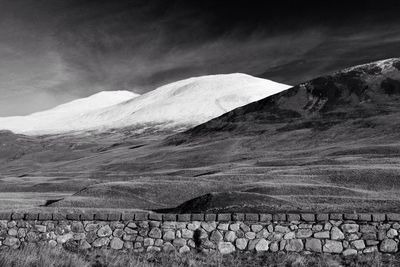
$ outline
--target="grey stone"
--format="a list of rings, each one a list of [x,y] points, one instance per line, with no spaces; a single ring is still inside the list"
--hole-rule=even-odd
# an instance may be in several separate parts
[[[162,236],[161,230],[158,228],[152,228],[148,234],[149,237],[158,239],[159,238],[163,237]]]
[[[383,252],[392,253],[397,252],[398,249],[397,242],[391,239],[384,239],[381,243],[380,247],[380,251]]]
[[[163,245],[164,241],[161,239],[156,239],[154,243],[154,246],[161,247]]]
[[[290,229],[288,227],[284,226],[277,225],[276,227],[275,225],[275,231],[279,233],[283,233],[284,234],[290,232]]]
[[[186,229],[182,229],[182,237],[188,239],[189,239],[193,238],[194,232],[191,230]]]
[[[224,239],[223,238],[223,237],[220,231],[216,230],[215,230],[211,233],[210,238],[210,240],[216,243]]]
[[[282,239],[282,233],[274,233],[276,232],[273,233],[268,236],[268,240],[273,241],[278,241]]]
[[[344,239],[344,235],[342,231],[337,227],[333,227],[331,230],[331,239],[334,240],[340,240]]]
[[[341,225],[341,230],[342,228],[343,232],[348,233],[354,233],[359,231],[359,225],[355,224],[348,224],[346,223]]]
[[[153,238],[147,238],[149,237],[145,238],[144,239],[143,243],[144,247],[153,246],[155,241],[154,240]]]
[[[126,241],[135,241],[137,238],[137,236],[133,235],[124,234],[123,236],[123,240]]]
[[[167,243],[164,243],[163,247],[163,251],[169,253],[169,252],[173,252],[175,251],[175,247],[169,242],[165,242]]]
[[[72,233],[68,233],[57,237],[57,243],[61,244],[65,243],[69,240],[73,238],[73,234]]]
[[[301,239],[292,239],[290,240],[286,240],[286,245],[285,249],[288,251],[298,252],[302,251],[304,247],[303,243]]]
[[[148,246],[146,250],[148,252],[160,252],[161,250],[161,248],[154,246]]]
[[[270,251],[275,252],[276,252],[280,249],[279,248],[278,242],[272,242],[270,245]]]
[[[251,231],[251,228],[247,225],[243,223],[241,225],[240,223],[240,228],[243,232],[247,232]]]
[[[87,232],[86,237],[87,242],[91,243],[94,242],[95,239],[97,239],[97,235],[95,231],[91,231],[93,232]]]
[[[227,223],[219,223],[218,228],[220,230],[225,230],[225,231],[229,229],[229,224]]]
[[[397,236],[398,236],[398,231],[394,229],[389,229],[386,234],[387,237],[389,238],[393,238]]]
[[[82,223],[83,222],[73,222],[71,228],[72,232],[79,233],[83,233],[84,231],[84,227]]]
[[[363,253],[374,253],[379,251],[377,246],[370,246],[372,247],[368,247],[363,250]]]
[[[307,239],[306,242],[305,246],[306,250],[314,252],[322,252],[322,244],[320,239],[312,238],[311,239]]]
[[[254,224],[256,225],[251,225],[251,231],[256,232],[256,233],[262,230],[264,228],[262,227],[264,226],[260,225]]]
[[[357,250],[353,249],[347,249],[342,252],[343,256],[347,257],[348,256],[358,255],[356,254],[358,253]]]
[[[176,224],[176,228],[179,229],[186,229],[186,227],[187,223],[183,222],[177,222]]]
[[[86,238],[86,234],[84,233],[74,233],[73,235],[73,239],[76,240],[81,240]]]
[[[319,224],[318,225],[314,225],[312,228],[312,229],[314,232],[318,232],[323,230],[323,226]]]
[[[89,231],[93,231],[97,230],[99,226],[98,225],[98,224],[89,223],[89,225],[88,223],[85,227],[85,230],[89,232]]]
[[[128,249],[133,249],[133,242],[127,241],[125,241],[124,244],[124,248],[130,250]]]
[[[48,228],[44,225],[35,225],[35,229],[39,232],[41,233],[45,233],[47,229]]]
[[[246,238],[249,239],[255,239],[256,235],[254,232],[246,232],[245,235]]]
[[[111,236],[113,232],[109,225],[106,225],[102,227],[97,231],[97,235],[100,237],[102,237]]]
[[[354,240],[356,241],[352,241],[351,244],[355,249],[360,250],[364,249],[365,247],[365,245],[364,240]]]
[[[375,240],[366,240],[365,242],[367,246],[375,246],[379,244],[379,241]]]
[[[3,242],[4,245],[11,247],[19,247],[20,243],[19,239],[15,237],[7,237]]]
[[[330,231],[332,227],[332,224],[328,222],[324,224],[324,230]]]
[[[296,234],[296,238],[307,238],[312,236],[313,234],[312,230],[308,229],[299,229]]]
[[[279,250],[282,251],[284,250],[287,242],[287,240],[281,240],[279,243]]]
[[[173,240],[173,244],[174,246],[179,248],[180,247],[185,246],[187,242],[186,240],[181,238],[178,238]]]
[[[384,230],[379,230],[377,234],[378,240],[384,240],[386,237],[386,231]]]
[[[193,231],[198,229],[201,225],[201,223],[199,222],[191,222],[193,223],[189,223],[187,226],[188,229]]]
[[[360,228],[360,232],[362,233],[366,233],[375,232],[376,230],[376,226],[372,225],[365,224],[367,225],[361,225]]]
[[[201,225],[202,228],[208,232],[211,232],[216,229],[216,222],[202,222]]]
[[[138,231],[131,228],[126,227],[124,230],[127,234],[132,235],[137,235],[138,233]]]
[[[248,241],[246,240],[248,239],[243,238],[239,238],[237,239],[236,240],[236,245],[237,249],[241,250],[245,250],[247,246]]]
[[[100,247],[107,246],[110,240],[106,237],[103,237],[96,239],[92,244],[93,247]]]
[[[219,242],[218,245],[218,249],[221,254],[229,254],[234,252],[235,251],[235,247],[232,243],[228,242]]]
[[[231,231],[238,231],[240,228],[240,224],[238,223],[234,223],[230,225],[229,228]]]
[[[124,244],[124,242],[119,238],[115,237],[111,240],[110,244],[111,248],[117,250],[119,250],[123,248]]]
[[[299,227],[297,228],[304,229],[312,229],[313,225],[311,224],[301,224],[297,226]]]
[[[186,245],[184,247],[183,245],[180,249],[179,247],[179,253],[181,253],[181,254],[190,252],[190,247]]]
[[[141,237],[146,237],[148,234],[149,230],[145,228],[139,228],[138,235],[143,236]]]
[[[354,234],[350,234],[347,236],[347,240],[350,241],[356,240],[360,238],[359,237],[358,235],[353,233]]]
[[[8,235],[13,236],[17,236],[18,234],[18,230],[14,228],[8,230]]]
[[[133,222],[129,222],[126,227],[133,229],[136,229],[137,228],[137,224]]]
[[[82,250],[90,249],[91,247],[91,245],[85,240],[81,240],[79,244],[79,248]]]
[[[216,248],[216,244],[208,240],[204,240],[202,244],[202,247],[206,249],[214,249]]]
[[[396,222],[394,223],[393,223],[392,227],[397,230],[399,230],[400,228],[400,224]]]
[[[139,221],[141,222],[137,222],[137,223],[140,229],[141,228],[149,228],[149,222],[147,221]],[[176,222],[173,223],[176,224]]]
[[[270,242],[262,238],[262,240],[261,238],[257,244],[256,243],[255,250],[258,251],[268,251]]]
[[[224,239],[225,241],[230,242],[234,242],[236,238],[236,236],[235,232],[231,231],[227,231],[225,234]]]
[[[116,237],[120,238],[124,235],[124,231],[121,229],[115,229],[113,232],[113,236]]]
[[[328,231],[322,231],[324,232],[320,232],[314,233],[314,237],[316,238],[325,239],[329,239],[330,237],[330,232]]]
[[[135,242],[134,245],[134,249],[142,248],[143,246],[141,242]]]
[[[374,232],[369,232],[367,233],[363,233],[362,235],[362,239],[367,240],[376,240],[377,238],[377,234]]]
[[[295,234],[294,232],[288,232],[290,233],[286,233],[283,238],[287,240],[290,239],[294,239],[296,235]]]
[[[323,251],[329,253],[341,253],[343,251],[343,247],[342,242],[338,241],[328,240],[326,240],[326,242],[324,246],[323,247]]]
[[[255,251],[255,247],[259,241],[259,239],[252,239],[254,240],[249,240],[248,243],[247,250],[253,251],[254,249]]]

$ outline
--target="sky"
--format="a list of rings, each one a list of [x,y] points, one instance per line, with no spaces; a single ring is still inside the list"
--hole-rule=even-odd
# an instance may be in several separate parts
[[[23,115],[50,108],[74,99],[83,97],[105,90],[128,90],[142,94],[164,84],[189,77],[213,74],[241,72],[292,85],[353,65],[399,56],[400,46],[400,1],[340,0],[333,1],[299,0],[260,1],[254,0],[239,1],[215,0],[190,1],[185,0],[0,0],[0,116]]]

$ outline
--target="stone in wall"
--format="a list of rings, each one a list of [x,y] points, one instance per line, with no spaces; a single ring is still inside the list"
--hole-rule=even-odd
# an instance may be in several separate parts
[[[170,214],[166,216],[159,214],[110,214],[80,215],[70,214],[66,216],[57,214],[42,216],[46,220],[39,220],[40,214],[0,214],[0,249],[15,249],[34,244],[47,244],[53,247],[62,246],[75,249],[106,248],[117,250],[132,250],[138,252],[170,252],[175,251],[181,253],[192,251],[210,252],[215,251],[226,254],[238,251],[276,252],[280,251],[295,252],[307,251],[318,253],[322,252],[340,254],[347,256],[372,252],[394,253],[398,251],[400,221],[396,221],[400,216],[389,215],[323,214],[285,214],[273,215],[241,214],[206,215],[202,214],[180,216]]]

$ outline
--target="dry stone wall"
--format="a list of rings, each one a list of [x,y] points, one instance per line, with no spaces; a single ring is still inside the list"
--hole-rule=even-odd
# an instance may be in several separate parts
[[[394,253],[398,251],[400,225],[400,214],[242,214],[168,214],[146,213],[78,213],[71,214],[47,213],[22,213],[0,212],[0,250],[21,248],[27,246],[66,246],[72,249],[84,249],[109,248],[117,250],[133,250],[137,252],[146,252],[176,251],[183,253],[190,251],[199,251],[208,252],[217,251],[223,254],[232,253],[236,251],[266,251],[275,252],[279,251],[298,252],[305,251],[319,253],[331,253],[347,255],[376,252],[389,253]]]

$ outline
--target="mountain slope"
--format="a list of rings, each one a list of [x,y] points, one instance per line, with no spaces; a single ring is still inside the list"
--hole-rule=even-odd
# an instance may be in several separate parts
[[[355,123],[365,124],[367,129],[368,120],[375,120],[377,115],[382,117],[380,124],[392,124],[397,122],[383,119],[400,112],[400,59],[388,59],[343,70],[328,76],[320,77],[277,94],[239,108],[225,114],[211,121],[196,127],[174,138],[177,142],[196,137],[223,133],[252,135],[266,132],[283,135],[283,132],[305,129],[312,130],[327,130],[335,126],[354,120]],[[348,126],[348,129],[359,128],[360,125]],[[388,131],[396,132],[392,128],[386,127]]]
[[[238,107],[260,99],[288,88],[289,86],[243,74],[230,74],[226,75],[215,75],[192,78],[172,83],[145,94],[114,105],[94,110],[86,110],[72,113],[68,122],[64,120],[57,123],[54,116],[54,112],[59,113],[57,109],[66,110],[66,106],[26,117],[0,118],[0,127],[14,132],[27,134],[36,133],[44,134],[88,130],[104,130],[116,128],[130,127],[142,131],[149,129],[157,130],[187,128],[200,124]],[[79,105],[73,105],[73,110],[79,111]]]
[[[127,91],[104,91],[85,98],[75,100],[48,110],[31,114],[32,115],[24,116],[6,117],[0,118],[0,130],[10,130],[16,133],[36,134],[55,133],[61,132],[68,129],[72,130],[76,130],[77,120],[80,118],[91,112],[96,112],[110,106],[127,101],[139,96],[140,95]]]

